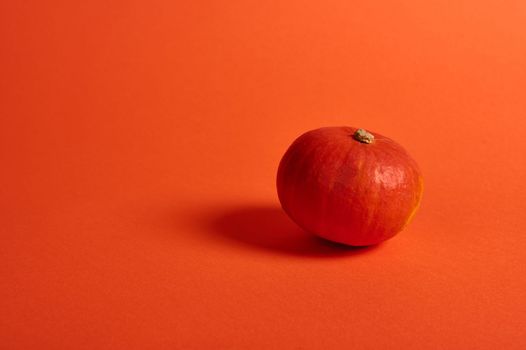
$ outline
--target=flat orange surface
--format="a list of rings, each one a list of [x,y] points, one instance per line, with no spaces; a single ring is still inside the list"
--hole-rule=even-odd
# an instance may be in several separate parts
[[[0,2],[0,349],[526,349],[526,1],[414,1],[13,1]],[[402,143],[420,164],[426,182],[423,201],[413,223],[401,234],[376,248],[349,250],[326,244],[299,230],[280,209],[275,188],[275,175],[280,158],[293,139],[306,130],[329,125],[349,125],[379,132]]]

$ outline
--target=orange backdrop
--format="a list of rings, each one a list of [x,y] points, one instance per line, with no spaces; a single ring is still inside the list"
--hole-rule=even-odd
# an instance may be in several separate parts
[[[0,2],[0,349],[526,349],[526,140],[526,2],[517,0],[489,1],[364,1],[11,1]],[[279,159],[293,139],[306,130],[328,125],[347,125],[374,130],[401,142],[421,165],[425,180],[424,200],[414,222],[399,236],[375,248],[355,251],[324,244],[298,229],[280,209],[275,190],[275,175]]]

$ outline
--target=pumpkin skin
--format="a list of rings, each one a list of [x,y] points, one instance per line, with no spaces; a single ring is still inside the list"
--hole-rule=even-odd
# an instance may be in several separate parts
[[[292,143],[281,160],[277,175],[277,189],[280,202],[285,212],[303,229],[328,240],[352,246],[365,246],[377,244],[392,237],[401,231],[411,220],[419,205],[423,190],[423,180],[418,165],[401,146],[391,139],[374,132],[369,133],[375,137],[371,143],[360,142],[356,137],[357,129],[352,127],[325,127],[304,133]]]

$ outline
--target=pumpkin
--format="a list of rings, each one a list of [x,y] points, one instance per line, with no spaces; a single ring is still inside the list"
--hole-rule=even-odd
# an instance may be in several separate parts
[[[365,246],[374,245],[393,237],[407,226],[415,214],[421,200],[423,189],[423,180],[418,165],[402,146],[389,138],[375,132],[345,126],[343,127],[326,127],[306,132],[295,140],[283,156],[279,165],[277,176],[277,191],[282,207],[292,220],[305,230],[328,240],[352,246]]]

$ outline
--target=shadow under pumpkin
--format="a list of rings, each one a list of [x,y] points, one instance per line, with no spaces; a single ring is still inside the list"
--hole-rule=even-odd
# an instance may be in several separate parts
[[[374,250],[378,246],[364,247],[351,247],[325,240],[303,230],[290,219],[279,206],[247,206],[215,211],[208,219],[211,231],[215,234],[228,238],[232,242],[243,245],[247,248],[272,251],[285,254],[311,257],[359,255]]]

